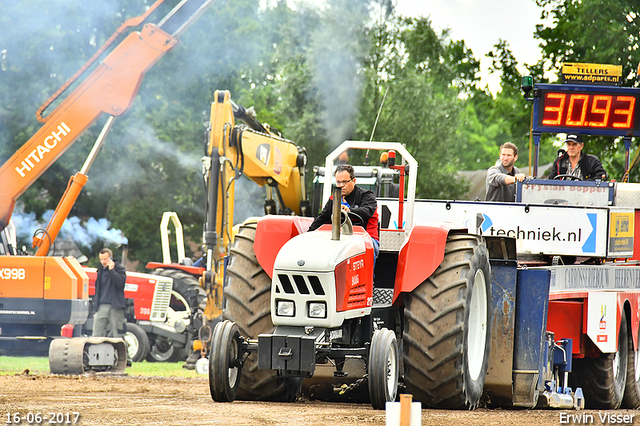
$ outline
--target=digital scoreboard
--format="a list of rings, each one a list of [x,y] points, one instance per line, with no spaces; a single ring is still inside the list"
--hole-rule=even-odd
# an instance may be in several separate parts
[[[568,133],[573,132],[583,134],[619,136],[640,136],[640,89],[621,87],[607,86],[536,84],[534,90],[534,114],[533,131],[551,133]]]

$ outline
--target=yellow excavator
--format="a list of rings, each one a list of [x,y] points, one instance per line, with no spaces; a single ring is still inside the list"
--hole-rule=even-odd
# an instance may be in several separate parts
[[[284,138],[280,132],[257,120],[254,109],[244,107],[233,102],[228,91],[216,91],[211,106],[210,120],[206,126],[203,163],[203,175],[206,193],[206,203],[203,233],[204,256],[194,266],[189,259],[180,259],[176,264],[166,259],[162,262],[148,262],[147,268],[174,279],[174,287],[199,289],[202,293],[184,297],[196,305],[190,307],[193,313],[184,332],[192,334],[194,350],[187,360],[185,368],[195,368],[195,362],[207,354],[213,326],[221,318],[223,311],[223,290],[225,273],[234,273],[233,269],[229,271],[225,262],[231,250],[237,250],[238,244],[233,244],[236,231],[241,239],[252,239],[255,232],[256,219],[248,219],[243,224],[234,226],[235,183],[243,175],[265,189],[264,214],[308,216],[312,214],[305,187],[305,171],[307,158],[305,149]],[[248,300],[239,302],[250,306],[252,301]],[[255,256],[252,250],[246,257]],[[170,348],[170,341],[165,350],[176,350]],[[253,280],[249,274],[244,279]]]

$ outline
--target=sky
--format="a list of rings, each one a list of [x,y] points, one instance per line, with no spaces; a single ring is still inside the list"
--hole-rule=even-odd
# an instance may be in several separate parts
[[[436,31],[449,28],[451,40],[464,40],[466,45],[472,50],[475,57],[481,61],[481,81],[483,86],[487,84],[494,95],[499,91],[499,75],[489,75],[487,70],[492,61],[485,56],[500,39],[507,41],[510,49],[519,64],[535,64],[541,56],[539,41],[533,37],[536,24],[542,23],[541,16],[542,9],[537,6],[534,0],[395,0],[397,12],[402,15],[415,17],[420,16],[429,17]],[[519,69],[522,73],[525,69]]]

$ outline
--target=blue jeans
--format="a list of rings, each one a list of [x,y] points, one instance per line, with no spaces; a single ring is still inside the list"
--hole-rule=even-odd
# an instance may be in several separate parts
[[[378,239],[372,238],[373,245],[374,251],[374,269],[375,267],[376,262],[380,249],[380,244]]]

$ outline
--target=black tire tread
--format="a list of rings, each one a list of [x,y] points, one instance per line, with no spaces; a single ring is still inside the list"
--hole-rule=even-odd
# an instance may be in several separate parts
[[[640,352],[638,352],[636,347],[636,351],[633,351],[633,339],[631,330],[629,328],[627,345],[628,351],[627,373],[626,384],[623,400],[620,408],[635,409],[640,408],[640,381],[636,381],[635,362],[636,357],[640,356]]]
[[[490,279],[487,248],[477,236],[465,234],[450,234],[446,244],[444,260],[434,273],[411,293],[405,295],[403,345],[404,380],[410,393],[418,400],[429,406],[442,408],[473,409],[478,405],[487,368],[490,340],[488,334],[485,348],[483,369],[480,374],[479,385],[466,383],[465,374],[466,355],[465,350],[466,333],[465,328],[465,312],[467,308],[466,296],[469,272],[474,261],[485,269],[486,286],[490,288]],[[488,298],[488,313],[490,318],[490,298]]]
[[[232,387],[229,381],[229,366],[231,362],[229,350],[232,341],[236,340],[240,351],[240,340],[239,331],[237,325],[230,321],[224,321],[217,324],[214,329],[212,340],[212,352],[210,355],[209,380],[210,392],[213,400],[220,402],[231,402],[235,400],[238,385],[237,381]],[[238,353],[238,357],[242,357],[242,353]]]
[[[385,409],[386,401],[393,401],[397,395],[397,377],[395,392],[392,396],[388,394],[387,385],[387,367],[389,351],[393,348],[396,353],[396,372],[399,372],[399,354],[397,341],[393,331],[384,328],[375,331],[371,342],[368,366],[368,380],[370,401],[374,409]]]
[[[627,328],[626,315],[622,314],[619,332],[619,355],[622,359],[618,363],[623,370],[620,375],[616,384],[616,373],[614,369],[614,353],[602,354],[597,357],[588,357],[581,359],[574,359],[569,382],[573,388],[581,387],[585,397],[585,408],[606,409],[617,409],[621,406],[625,388],[627,373]]]

